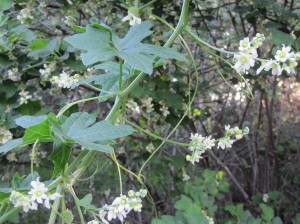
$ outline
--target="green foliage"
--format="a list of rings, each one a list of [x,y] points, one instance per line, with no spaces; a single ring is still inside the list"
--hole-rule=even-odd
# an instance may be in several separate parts
[[[66,41],[76,48],[87,52],[81,54],[82,60],[84,65],[89,66],[100,62],[112,60],[116,56],[121,58],[127,62],[132,68],[151,75],[153,69],[152,63],[153,64],[155,57],[168,58],[173,58],[179,60],[185,60],[184,56],[171,48],[164,48],[159,46],[139,43],[153,32],[149,30],[152,26],[150,22],[146,21],[130,29],[124,38],[119,38],[111,29],[106,26],[94,24],[87,27],[85,33],[81,34],[77,34],[73,36],[65,38]]]
[[[54,163],[55,164],[53,172],[53,176],[57,176],[61,171],[64,171],[65,167],[69,160],[72,150],[70,145],[56,141],[54,141],[53,147],[53,151],[49,157]]]

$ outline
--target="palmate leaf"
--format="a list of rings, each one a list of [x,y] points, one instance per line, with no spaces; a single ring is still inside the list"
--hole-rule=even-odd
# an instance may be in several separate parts
[[[109,144],[113,143],[112,139],[113,140],[117,138],[124,137],[131,134],[133,130],[130,126],[124,125],[114,125],[107,121],[101,121],[93,124],[96,120],[97,114],[89,114],[85,112],[80,112],[72,114],[69,118],[68,117],[65,121],[60,127],[56,126],[53,129],[55,133],[59,131],[61,137],[65,139],[69,139],[73,141],[82,145],[86,149],[91,150],[95,150],[109,153],[113,151]]]
[[[158,56],[165,59],[170,58],[185,61],[185,56],[177,52],[175,49],[140,43],[145,38],[153,32],[149,30],[152,26],[151,22],[146,21],[138,25],[131,27],[130,29],[124,38],[117,37],[110,28],[102,25],[91,25],[87,27],[85,33],[78,34],[65,38],[64,40],[76,48],[85,51],[81,54],[82,60],[84,65],[89,66],[101,62],[112,60],[116,56],[121,58],[133,68],[148,74],[151,74],[153,70],[153,66],[154,58]]]
[[[69,117],[59,121],[53,113],[51,113],[45,117],[40,116],[38,117],[26,116],[18,118],[17,123],[22,126],[27,128],[22,139],[15,139],[0,147],[0,153],[6,153],[11,150],[16,148],[35,143],[36,139],[40,142],[51,142],[58,141],[62,143],[78,143],[88,150],[95,150],[109,153],[112,152],[112,147],[109,145],[114,143],[114,139],[130,135],[133,131],[132,127],[125,125],[114,125],[107,121],[96,122],[97,113],[89,114],[85,112],[79,112],[73,114]],[[64,166],[66,157],[63,161],[58,162],[60,167]],[[67,157],[68,153],[62,156]],[[56,157],[58,156],[54,155],[52,156]]]

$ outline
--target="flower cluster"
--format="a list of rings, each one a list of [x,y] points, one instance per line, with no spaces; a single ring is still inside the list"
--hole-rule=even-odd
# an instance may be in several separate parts
[[[12,134],[10,131],[3,127],[1,128],[0,129],[0,142],[1,144],[5,144],[9,141],[12,140],[13,135]]]
[[[56,64],[54,63],[50,63],[52,64],[45,64],[43,65],[44,69],[39,69],[40,75],[41,73],[41,78],[43,81],[47,81],[52,72],[56,69]]]
[[[127,103],[126,106],[129,110],[136,114],[140,114],[141,113],[141,109],[140,107],[134,100],[130,99]]]
[[[19,100],[21,105],[23,104],[27,104],[29,99],[32,99],[32,95],[30,95],[28,91],[22,90],[23,91],[19,92],[19,96],[20,96]]]
[[[31,8],[29,7],[25,7],[27,8],[22,9],[17,17],[17,21],[18,19],[21,23],[22,24],[26,22],[26,20],[31,19],[32,21],[33,17],[31,13]]]
[[[240,139],[245,135],[249,133],[249,128],[247,127],[243,129],[242,130],[237,127],[231,128],[230,125],[226,125],[225,128],[225,136],[217,140],[212,138],[212,136],[204,137],[200,134],[196,133],[197,134],[191,134],[190,140],[191,138],[191,140],[190,144],[193,145],[188,148],[192,151],[192,154],[186,156],[187,161],[191,162],[194,165],[195,162],[199,162],[199,159],[203,158],[201,154],[204,154],[207,149],[212,149],[216,144],[217,141],[218,143],[217,148],[225,149],[233,147],[232,146],[232,145],[235,141]]]
[[[252,67],[254,66],[255,62],[255,58],[257,58],[257,48],[261,46],[263,41],[265,40],[265,38],[263,34],[257,33],[255,37],[254,37],[251,42],[249,38],[244,38],[244,39],[240,41],[239,46],[240,53],[235,55],[234,56],[236,62],[233,68],[238,72],[244,73]]]
[[[215,139],[212,139],[212,136],[207,137],[203,137],[201,134],[195,133],[197,134],[191,134],[191,138],[190,136],[192,146],[191,146],[188,148],[192,151],[192,155],[187,155],[186,157],[187,161],[191,162],[193,165],[195,162],[199,162],[199,159],[203,158],[202,155],[208,149],[210,149],[215,146]]]
[[[15,81],[19,81],[21,79],[21,75],[18,71],[18,68],[13,68],[9,70],[8,69],[7,75],[10,80]]]
[[[132,27],[133,26],[137,25],[141,23],[141,18],[136,17],[133,13],[129,12],[128,11],[128,15],[122,19],[122,22],[128,21],[129,19],[129,23]]]
[[[53,82],[59,86],[57,87],[64,88],[70,88],[79,81],[80,76],[77,74],[73,75],[75,76],[70,76],[65,72],[64,71],[59,75],[61,76],[55,76],[50,80]]]
[[[143,189],[139,190],[141,191],[135,192],[131,190],[128,192],[128,196],[124,195],[122,195],[119,197],[115,198],[111,205],[106,205],[101,208],[99,212],[99,216],[100,220],[104,223],[109,223],[108,221],[110,221],[117,218],[122,222],[129,212],[133,210],[137,212],[140,212],[142,207],[142,199],[140,198],[144,198],[147,194],[147,191]],[[105,218],[106,214],[107,216],[107,220]]]
[[[56,198],[61,197],[61,195],[57,193],[49,194],[47,186],[46,188],[44,183],[39,182],[39,178],[38,177],[36,181],[31,181],[31,183],[32,189],[27,193],[29,194],[23,194],[19,192],[13,190],[10,196],[10,200],[14,206],[15,207],[17,207],[22,206],[24,212],[28,212],[30,210],[37,210],[38,206],[38,204],[43,204],[46,208],[50,209],[50,205],[49,201],[51,200],[55,200]]]
[[[256,58],[258,57],[257,52],[257,48],[261,46],[265,38],[263,34],[257,33],[255,37],[254,37],[251,42],[249,38],[245,38],[239,42],[239,53],[234,55],[235,63],[233,67],[237,72],[245,73],[248,70],[255,65],[255,60],[262,61],[262,65],[257,69],[256,73],[258,74],[263,70],[267,71],[271,70],[273,75],[281,75],[284,70],[289,74],[296,74],[295,69],[297,65],[297,60],[300,60],[300,52],[295,53],[291,51],[292,47],[283,45],[281,49],[277,51],[274,59],[265,60]]]
[[[167,106],[165,104],[163,100],[159,101],[159,103],[161,106],[159,110],[161,111],[164,117],[167,117],[170,113]]]
[[[300,52],[295,53],[291,51],[291,47],[283,45],[281,50],[277,50],[275,57],[275,61],[274,59],[268,60],[265,63],[264,61],[258,70],[257,69],[257,74],[258,74],[263,70],[267,71],[271,70],[273,75],[281,75],[283,70],[284,70],[289,74],[294,74],[296,73],[295,69],[297,65],[297,60],[300,60]]]

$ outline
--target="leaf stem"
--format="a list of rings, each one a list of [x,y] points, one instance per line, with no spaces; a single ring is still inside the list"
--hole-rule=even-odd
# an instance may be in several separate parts
[[[72,187],[69,187],[68,189],[72,196],[76,205],[76,207],[78,211],[81,222],[81,224],[85,224],[84,218],[80,207],[78,203],[79,200],[77,196],[76,195],[76,194]]]
[[[56,198],[53,204],[51,211],[50,217],[48,223],[49,224],[55,224],[55,221],[57,216],[58,210],[60,203],[61,198],[59,197],[57,198]],[[59,184],[56,189],[56,192],[60,194],[62,194],[62,188],[61,184]]]
[[[157,1],[158,0],[153,0],[149,2],[140,7],[139,10],[142,10],[153,4],[153,3]]]
[[[167,139],[164,138],[156,135],[146,130],[145,130],[137,125],[122,117],[123,118],[119,118],[122,120],[126,123],[127,123],[135,128],[140,131],[148,135],[157,139],[159,139],[166,142],[172,143],[178,145],[187,147],[191,146],[195,146],[192,144],[190,144],[178,142]]]
[[[64,113],[71,107],[77,104],[84,102],[95,100],[103,98],[112,97],[120,95],[120,93],[113,93],[115,94],[110,94],[94,97],[89,98],[76,101],[67,105],[60,110],[56,117],[58,118],[59,117]]]
[[[14,214],[18,212],[22,209],[22,206],[18,206],[20,207],[15,207],[10,210],[6,213],[1,216],[0,219],[0,223],[3,223],[7,220]]]
[[[139,8],[140,0],[135,0],[135,3],[134,4],[135,8]]]
[[[120,195],[122,195],[122,178],[120,169],[120,165],[118,161],[117,162],[117,158],[115,152],[113,151],[112,155],[113,159],[117,166],[119,178],[120,191]]]
[[[37,146],[37,144],[39,141],[39,139],[37,139],[34,144],[32,149],[31,158],[31,173],[32,181],[34,181],[34,159]]]
[[[123,69],[123,61],[120,57],[120,70],[119,79],[119,83],[118,88],[119,86],[119,91],[123,90],[122,89],[122,83]]]

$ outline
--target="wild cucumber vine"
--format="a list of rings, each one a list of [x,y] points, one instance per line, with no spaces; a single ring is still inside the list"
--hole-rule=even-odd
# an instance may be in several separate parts
[[[240,43],[239,52],[232,52],[215,47],[205,42],[190,30],[187,19],[189,0],[184,0],[180,17],[176,28],[171,27],[168,23],[158,16],[150,15],[173,29],[173,33],[163,47],[140,42],[152,34],[150,21],[142,22],[139,16],[139,12],[153,3],[152,1],[140,7],[140,2],[136,0],[133,7],[129,7],[128,14],[122,21],[128,21],[132,26],[124,38],[120,38],[109,26],[96,24],[89,25],[85,28],[74,26],[75,31],[82,32],[63,39],[77,50],[81,50],[81,58],[84,65],[89,69],[106,71],[105,75],[97,75],[81,80],[79,76],[71,76],[64,71],[51,80],[60,87],[69,88],[84,84],[100,92],[99,96],[80,100],[70,103],[61,109],[57,115],[52,113],[36,117],[30,116],[23,116],[15,120],[16,124],[26,129],[22,138],[12,140],[0,147],[0,153],[6,153],[16,148],[33,144],[32,153],[31,174],[23,179],[16,174],[13,179],[21,179],[21,181],[13,181],[13,185],[6,193],[4,203],[11,203],[14,207],[0,217],[0,222],[4,222],[13,214],[21,210],[25,212],[38,209],[38,203],[52,210],[48,224],[56,224],[57,214],[65,223],[71,223],[73,219],[73,213],[64,207],[64,198],[65,192],[69,192],[74,199],[81,223],[85,223],[82,210],[92,213],[94,220],[88,223],[106,223],[117,218],[122,222],[128,213],[132,211],[140,211],[142,206],[142,200],[147,194],[147,190],[142,173],[145,166],[158,151],[165,142],[171,143],[190,148],[191,154],[186,156],[187,161],[193,164],[201,159],[204,152],[216,146],[222,149],[230,148],[235,141],[240,139],[249,132],[248,128],[241,129],[236,127],[225,126],[225,136],[216,140],[211,136],[203,136],[197,133],[191,134],[190,143],[177,142],[168,139],[177,128],[188,113],[197,91],[189,99],[186,111],[171,133],[165,138],[145,130],[134,123],[122,117],[122,106],[126,104],[128,95],[130,95],[147,74],[151,74],[155,68],[161,65],[164,59],[173,59],[186,62],[187,57],[173,48],[169,48],[174,42],[178,38],[187,53],[196,77],[196,90],[198,83],[197,69],[192,55],[185,41],[181,35],[185,33],[197,42],[200,46],[217,60],[222,60],[237,71],[241,81],[247,85],[246,95],[252,97],[252,90],[241,73],[245,73],[254,66],[256,61],[262,62],[256,73],[272,70],[272,75],[280,75],[284,71],[288,73],[295,73],[295,68],[300,57],[300,53],[291,52],[291,47],[284,47],[276,53],[275,60],[258,59],[257,50],[265,39],[262,34],[257,34],[252,40],[245,38]],[[109,205],[98,208],[91,204],[92,195],[88,194],[82,199],[78,198],[72,186],[80,178],[94,158],[97,151],[105,153],[116,165],[118,170],[120,183],[120,195]],[[147,134],[156,139],[162,140],[162,144],[155,149],[136,174],[122,166],[119,162],[112,146],[116,143],[118,139],[130,135],[134,132],[133,128]],[[53,143],[53,151],[50,157],[54,162],[53,181],[40,182],[39,176],[34,170],[34,163],[35,151],[37,144],[48,142]],[[97,113],[76,112],[67,117],[63,114],[73,106],[85,102],[95,100],[102,102],[115,97],[114,105],[105,120],[97,122]],[[130,190],[127,196],[123,194],[121,175],[121,169],[132,175],[141,183],[144,189],[135,192]],[[74,144],[80,145],[82,150],[74,161],[68,165]],[[25,7],[17,19],[22,23],[28,19],[32,19]],[[27,91],[20,91],[20,103],[25,104],[31,97]],[[233,64],[223,57],[213,52],[213,50],[226,54],[231,54],[234,58]],[[46,75],[52,72],[52,67],[45,64],[44,69],[40,69],[40,73]],[[189,89],[193,78],[193,77],[190,77]],[[33,52],[30,56],[34,56],[38,52]],[[51,45],[55,46],[54,40]],[[149,193],[149,198],[153,201]],[[50,204],[53,199],[54,203]]]

